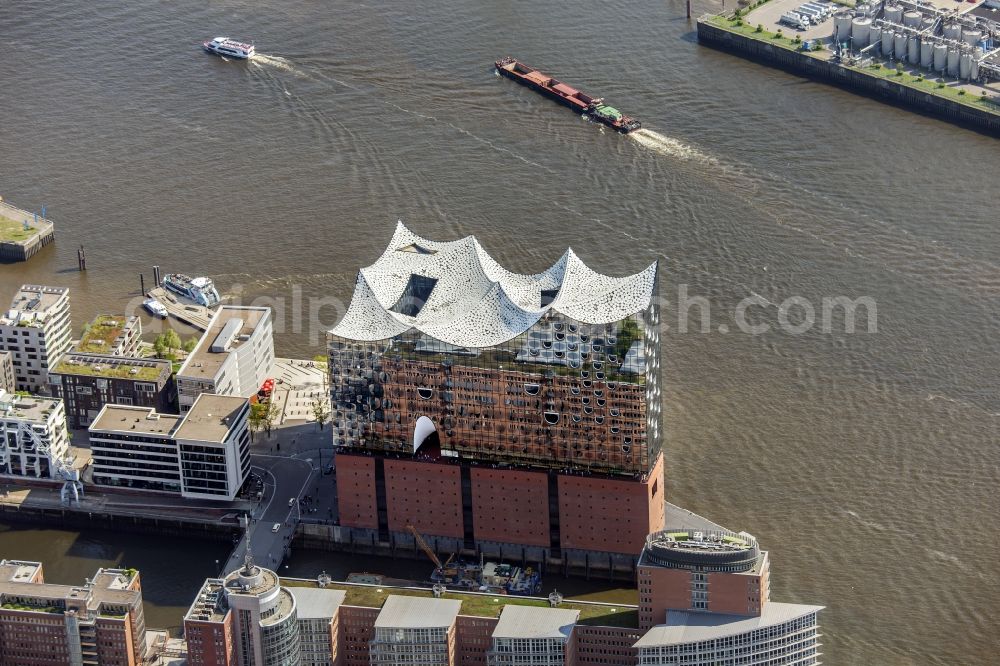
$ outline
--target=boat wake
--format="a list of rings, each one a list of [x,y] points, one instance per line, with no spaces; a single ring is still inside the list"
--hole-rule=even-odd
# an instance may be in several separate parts
[[[678,140],[648,129],[638,129],[627,135],[644,147],[662,155],[684,159],[700,161],[709,164],[714,164],[718,161],[695,148]]]
[[[289,60],[282,57],[260,53],[256,53],[250,60],[251,63],[262,67],[268,67],[291,73],[297,76],[305,77],[308,75],[298,68]]]

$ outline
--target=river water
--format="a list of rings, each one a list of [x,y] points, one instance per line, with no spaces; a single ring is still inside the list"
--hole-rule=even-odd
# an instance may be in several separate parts
[[[351,291],[356,270],[379,255],[399,216],[427,237],[444,239],[474,232],[495,257],[513,270],[535,272],[549,265],[569,244],[597,270],[621,275],[659,260],[666,310],[664,403],[669,499],[730,527],[753,532],[771,552],[773,599],[821,604],[826,661],[832,664],[988,664],[996,655],[998,434],[1000,361],[996,352],[1000,265],[995,189],[1000,146],[991,138],[697,46],[680,0],[359,2],[201,1],[0,2],[0,195],[56,220],[58,241],[29,263],[0,267],[0,300],[26,281],[70,286],[76,326],[101,310],[120,310],[139,293],[139,275],[152,267],[208,275],[245,302],[261,296],[280,299],[278,353],[311,357]],[[606,131],[493,73],[492,61],[512,54],[639,117],[648,131],[627,138]],[[800,296],[820,313],[822,298],[872,298],[877,305],[877,332],[845,333],[842,319],[796,334],[779,326],[776,304]],[[175,586],[175,606],[186,606],[201,575],[188,566],[189,543],[156,545],[163,559],[143,580]],[[254,38],[263,57],[248,65],[200,54],[197,40],[226,33]],[[679,289],[710,304],[709,330],[681,332]],[[734,311],[751,296],[754,316],[773,324],[770,332],[754,336],[737,330]],[[139,567],[145,539],[86,535],[74,538],[108,542]],[[31,553],[52,568],[67,549],[55,542]],[[112,557],[82,549],[83,571]],[[24,557],[20,537],[2,542],[6,557]],[[76,247],[86,247],[89,271],[76,273]],[[695,13],[720,7],[696,2]],[[199,559],[212,563],[213,545]]]

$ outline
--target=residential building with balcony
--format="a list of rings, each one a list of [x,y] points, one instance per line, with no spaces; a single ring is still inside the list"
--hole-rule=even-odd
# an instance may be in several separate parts
[[[174,411],[176,400],[170,360],[106,354],[93,354],[70,351],[61,356],[49,372],[50,393],[64,401],[69,425],[73,428],[84,428],[90,425],[106,404],[149,407],[163,413]]]
[[[492,635],[492,644],[488,656],[488,666],[566,666],[574,663],[574,649],[573,633],[580,614],[579,610],[512,605],[504,606]]]
[[[200,394],[207,393],[248,398],[256,394],[273,370],[274,356],[271,308],[223,305],[216,312],[194,350],[190,353],[177,373],[175,378],[180,412],[187,412]]]
[[[335,663],[332,651],[337,617],[345,592],[335,590],[283,587],[276,573],[256,565],[248,557],[243,567],[224,578],[206,580],[184,619],[184,629],[190,666],[331,666]]]
[[[2,559],[0,563],[0,666],[26,666],[64,664],[88,664],[94,666],[140,666],[145,663],[147,650],[140,578],[136,570],[118,569],[101,569],[82,586],[45,584],[41,563]]]
[[[462,604],[459,600],[396,595],[390,595],[383,604],[374,625],[374,636],[369,645],[371,666],[410,666],[416,664],[423,666],[456,666],[456,620]]]
[[[85,329],[80,339],[74,347],[75,351],[85,354],[95,354],[132,357],[138,356],[141,336],[141,321],[139,317],[134,315],[129,316],[103,314],[96,317]]]
[[[648,666],[736,666],[742,664],[811,665],[820,663],[818,617],[821,606],[771,602],[768,553],[760,549],[755,538],[745,532],[736,533],[719,529],[669,529],[649,535],[637,566],[640,598],[639,626],[645,633],[635,646],[640,664]]]
[[[9,351],[0,351],[0,390],[6,391],[12,393],[16,391],[16,377],[14,372],[13,359],[13,353]]]
[[[73,458],[71,454],[64,407],[61,400],[37,396],[13,394],[0,390],[0,474],[18,477],[55,480],[60,479],[60,470],[72,467]]]
[[[41,393],[48,392],[48,371],[51,364],[70,347],[71,327],[69,293],[68,288],[33,285],[23,285],[14,296],[8,310],[0,315],[0,351],[11,351],[17,390]]]
[[[657,264],[626,277],[608,277],[589,269],[571,249],[546,271],[531,275],[513,274],[491,258],[473,236],[450,242],[430,241],[399,224],[386,250],[373,265],[360,269],[349,310],[328,336],[333,441],[337,457],[337,488],[342,530],[348,541],[412,548],[411,524],[440,552],[478,551],[489,557],[515,556],[528,561],[613,570],[631,575],[646,535],[663,527],[664,511]]]

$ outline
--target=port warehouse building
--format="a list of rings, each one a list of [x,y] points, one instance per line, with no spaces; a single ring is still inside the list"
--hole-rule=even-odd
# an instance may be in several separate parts
[[[359,273],[349,310],[329,335],[329,362],[342,539],[359,543],[412,547],[411,525],[441,552],[477,552],[489,556],[632,572],[646,534],[663,526],[664,497],[660,415],[659,344],[656,263],[637,274],[618,278],[594,273],[570,249],[548,270],[535,275],[512,274],[492,259],[473,236],[447,243],[420,238],[400,223],[382,257]]]

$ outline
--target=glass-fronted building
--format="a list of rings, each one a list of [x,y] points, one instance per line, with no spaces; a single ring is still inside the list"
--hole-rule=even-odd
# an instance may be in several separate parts
[[[480,542],[537,546],[550,556],[565,549],[607,551],[599,534],[579,523],[580,500],[605,502],[614,482],[648,485],[643,503],[662,491],[660,353],[656,263],[629,277],[608,277],[589,269],[571,249],[546,271],[530,275],[511,273],[491,258],[473,236],[446,243],[421,238],[399,223],[388,248],[374,264],[360,270],[349,311],[328,336],[334,446],[341,457],[366,456],[376,461],[368,477],[367,463],[349,460],[344,489],[347,527],[378,531],[380,541],[408,539],[402,521],[420,521],[419,511],[391,506],[391,490],[375,493],[375,506],[357,505],[357,521],[350,510],[358,500],[350,477],[365,475],[375,488],[395,487],[401,501],[417,503],[407,489],[413,482],[450,481],[451,472],[404,465],[404,461],[458,466],[463,504],[454,507],[463,524],[451,530],[432,520],[420,528],[431,536],[461,540],[466,548]],[[528,485],[551,508],[546,525],[534,525],[535,537],[518,541],[519,529],[506,529],[493,518],[477,532],[477,493],[483,505],[503,502],[502,481],[476,469],[534,472],[535,476],[517,476],[516,483]],[[643,517],[626,536],[620,552],[635,554],[647,533],[659,528],[656,510],[623,501],[616,512]],[[366,510],[383,519],[374,527],[361,519]],[[570,476],[590,481],[561,484],[559,479]]]

